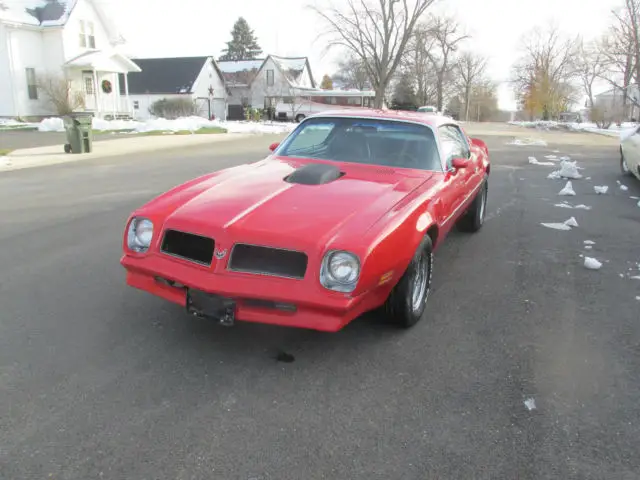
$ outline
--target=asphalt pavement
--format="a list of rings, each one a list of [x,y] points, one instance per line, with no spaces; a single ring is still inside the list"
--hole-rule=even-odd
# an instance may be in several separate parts
[[[259,159],[276,136],[264,136],[210,146],[74,163],[1,173],[0,182],[0,478],[95,479],[563,479],[640,478],[640,355],[640,281],[628,278],[638,271],[640,210],[631,196],[640,196],[640,182],[620,178],[616,148],[567,144],[528,147],[507,145],[511,137],[487,136],[492,165],[486,225],[478,234],[453,233],[436,252],[434,287],[425,318],[410,331],[396,331],[369,314],[334,334],[249,324],[227,329],[187,316],[181,308],[126,286],[119,261],[124,222],[132,209],[176,184],[214,169]],[[586,178],[572,181],[577,197],[558,197],[566,181],[545,178],[554,167],[529,165],[530,154],[543,161],[546,154],[567,155],[578,161]],[[570,231],[547,229],[540,222],[562,222],[573,216],[580,225]],[[600,270],[586,270],[581,255],[587,254],[604,263]],[[553,206],[563,201],[593,207],[586,211]],[[595,195],[593,185],[609,185],[607,195]],[[282,351],[290,355],[288,364],[275,360]],[[596,242],[591,251],[584,248],[584,240]],[[630,189],[618,188],[618,179]]]

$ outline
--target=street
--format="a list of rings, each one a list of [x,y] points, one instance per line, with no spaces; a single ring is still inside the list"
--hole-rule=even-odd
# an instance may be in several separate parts
[[[177,151],[163,151],[5,172],[0,177],[0,479],[321,479],[551,479],[640,478],[640,402],[640,300],[639,265],[640,207],[640,182],[620,176],[616,142],[585,145],[575,133],[555,133],[549,146],[520,146],[495,133],[486,136],[492,163],[486,224],[477,235],[453,232],[436,252],[434,286],[424,319],[412,329],[400,332],[369,313],[335,334],[243,323],[227,329],[188,316],[181,308],[126,286],[124,269],[119,265],[124,224],[132,209],[177,184],[209,171],[260,159],[281,136],[266,135]],[[554,168],[527,164],[531,155],[544,162],[547,154],[572,156],[590,179],[573,180],[576,197],[557,196],[567,181],[546,178]],[[568,232],[545,228],[541,223],[564,221],[573,216],[580,225]],[[602,270],[586,270],[581,253],[602,261]],[[593,207],[589,211],[554,207],[564,200]],[[593,185],[609,185],[607,195],[596,195]],[[584,250],[584,240],[596,242],[592,250]],[[291,362],[276,361],[285,352]]]

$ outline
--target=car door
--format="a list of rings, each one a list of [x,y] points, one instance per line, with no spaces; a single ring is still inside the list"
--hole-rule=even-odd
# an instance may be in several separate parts
[[[462,137],[460,130],[453,125],[441,125],[438,130],[438,134],[443,160],[443,167],[445,171],[444,183],[445,183],[442,194],[443,204],[446,214],[442,220],[448,229],[453,221],[458,216],[466,198],[466,186],[470,179],[472,168],[460,169],[453,169],[452,162],[454,158],[469,158],[470,154],[468,146]]]
[[[622,144],[623,151],[629,170],[633,172],[638,173],[638,168],[640,164],[640,126],[634,133],[630,136],[626,138]]]

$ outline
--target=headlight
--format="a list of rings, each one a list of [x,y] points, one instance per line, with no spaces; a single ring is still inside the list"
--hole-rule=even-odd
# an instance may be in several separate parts
[[[129,225],[127,235],[127,245],[130,250],[141,253],[146,252],[150,246],[153,236],[153,224],[149,219],[137,217],[134,217]]]
[[[354,290],[358,281],[360,272],[360,262],[357,256],[351,253],[344,251],[330,251],[325,256],[322,263],[320,278],[321,284],[326,288],[336,291],[348,293]]]

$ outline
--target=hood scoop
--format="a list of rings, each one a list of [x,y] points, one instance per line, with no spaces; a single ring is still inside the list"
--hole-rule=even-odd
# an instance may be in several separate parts
[[[318,163],[313,164],[307,164],[295,170],[290,174],[284,178],[284,181],[294,184],[313,185],[317,185],[326,184],[336,180],[343,176],[345,173],[340,171],[336,166]]]

